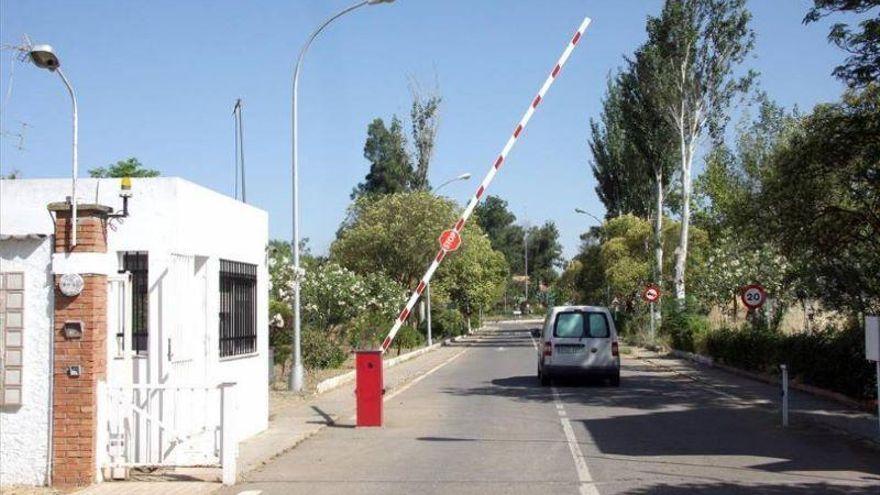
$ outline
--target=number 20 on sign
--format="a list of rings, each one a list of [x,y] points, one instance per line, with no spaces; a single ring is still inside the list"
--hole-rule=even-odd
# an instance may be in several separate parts
[[[766,290],[759,284],[753,284],[745,287],[742,292],[741,298],[744,304],[750,309],[756,309],[760,307],[765,303],[766,297]]]

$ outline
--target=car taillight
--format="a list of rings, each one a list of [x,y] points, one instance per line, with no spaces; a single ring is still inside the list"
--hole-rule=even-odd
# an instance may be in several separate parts
[[[617,341],[613,341],[615,342],[612,342],[612,346],[611,351],[612,349],[612,356],[619,356],[619,346]]]
[[[543,356],[551,356],[552,354],[552,346],[551,342],[546,342],[544,343],[543,352]]]

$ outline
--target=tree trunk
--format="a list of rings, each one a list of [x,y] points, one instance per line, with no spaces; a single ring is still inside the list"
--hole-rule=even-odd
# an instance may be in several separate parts
[[[654,229],[655,239],[655,282],[658,287],[662,287],[663,269],[663,253],[662,232],[663,212],[664,192],[663,187],[662,168],[658,168],[655,172],[656,194],[656,201],[655,212],[656,216]],[[657,309],[655,313],[658,320],[661,319],[659,305],[657,305]]]
[[[675,291],[676,298],[681,306],[686,298],[685,276],[686,265],[688,250],[688,240],[691,187],[691,164],[693,152],[693,145],[687,142],[684,129],[680,129],[681,160],[682,204],[681,226],[679,244],[676,254],[675,271],[674,275]]]

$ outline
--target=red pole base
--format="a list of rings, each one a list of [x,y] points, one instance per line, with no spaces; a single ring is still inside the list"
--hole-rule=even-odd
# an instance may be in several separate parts
[[[377,427],[382,426],[383,414],[383,398],[384,392],[382,350],[356,350],[356,387],[355,391],[356,399],[357,419],[356,423],[358,427]]]

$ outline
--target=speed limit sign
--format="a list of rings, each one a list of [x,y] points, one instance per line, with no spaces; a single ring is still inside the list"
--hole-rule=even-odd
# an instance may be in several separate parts
[[[764,288],[759,284],[753,284],[745,287],[742,292],[741,298],[744,304],[750,309],[756,309],[762,306],[766,300],[766,293]]]

